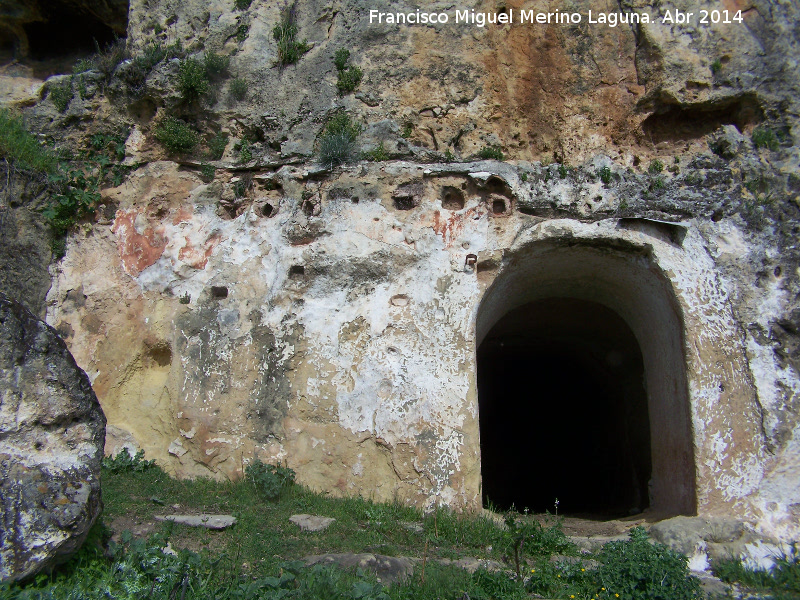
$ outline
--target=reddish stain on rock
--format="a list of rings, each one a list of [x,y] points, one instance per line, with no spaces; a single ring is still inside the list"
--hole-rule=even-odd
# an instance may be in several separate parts
[[[154,228],[148,221],[141,232],[137,230],[136,220],[140,213],[136,209],[126,210],[121,210],[117,212],[111,231],[117,235],[117,244],[121,262],[125,271],[132,276],[138,276],[143,270],[152,265],[160,258],[167,244],[167,240],[163,235],[163,228]]]
[[[205,240],[205,242],[199,247],[192,246],[188,236],[184,238],[186,243],[179,251],[178,256],[179,260],[191,267],[202,270],[206,267],[209,258],[220,241],[221,237],[219,233],[215,233]]]
[[[442,236],[446,247],[451,247],[455,242],[463,231],[466,220],[472,219],[476,211],[473,207],[462,213],[456,213],[445,216],[438,210],[434,212],[433,228],[435,233]]]

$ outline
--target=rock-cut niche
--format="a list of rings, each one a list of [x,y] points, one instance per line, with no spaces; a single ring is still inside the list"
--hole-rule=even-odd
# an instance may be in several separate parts
[[[504,510],[510,507],[600,518],[622,517],[650,509],[660,515],[696,513],[695,472],[683,342],[683,318],[669,283],[649,257],[635,250],[610,247],[537,245],[515,255],[487,292],[479,311],[477,325],[477,363],[483,502]]]

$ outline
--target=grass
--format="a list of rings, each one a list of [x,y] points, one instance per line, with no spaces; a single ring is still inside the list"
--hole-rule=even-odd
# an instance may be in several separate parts
[[[352,160],[357,156],[355,142],[362,129],[361,125],[353,121],[347,113],[341,112],[331,117],[325,127],[319,139],[319,157],[321,165],[326,168],[332,168]]]
[[[21,117],[17,116],[5,109],[0,109],[0,156],[20,170],[43,174],[48,174],[54,172],[57,166],[57,159],[54,153],[44,148],[36,137],[27,131]]]
[[[178,79],[178,88],[184,101],[188,103],[196,102],[210,90],[210,84],[206,67],[201,61],[191,58],[182,61],[179,66]]]
[[[235,78],[230,82],[229,89],[229,93],[231,97],[238,101],[242,101],[246,99],[248,89],[248,85],[245,79],[241,78]]]
[[[104,512],[79,554],[50,575],[42,575],[25,584],[0,584],[0,600],[80,599],[275,600],[279,598],[333,600],[501,600],[520,600],[533,597],[596,599],[645,598],[684,600],[697,598],[697,581],[687,576],[686,559],[659,544],[651,545],[644,530],[632,530],[630,541],[610,543],[593,558],[606,560],[599,566],[557,556],[577,553],[554,516],[543,524],[535,517],[516,515],[505,529],[485,515],[460,515],[443,508],[427,514],[398,502],[377,503],[361,498],[336,499],[295,485],[284,485],[274,501],[266,500],[259,476],[220,482],[204,479],[177,481],[139,455],[104,460],[102,473]],[[363,571],[347,572],[321,567],[306,568],[300,561],[304,556],[339,552],[370,553],[417,557],[414,574],[388,588]],[[239,520],[234,527],[219,532],[154,521],[154,516],[179,512],[232,514]],[[468,556],[506,562],[508,569],[495,572],[479,570],[472,574],[439,560]],[[288,520],[291,514],[308,513],[337,519],[327,530],[315,533],[304,532]],[[522,577],[513,573],[514,559],[508,555],[514,547],[521,551]],[[150,532],[137,538],[123,528],[151,523]],[[115,529],[114,541],[109,541],[108,525]],[[168,546],[175,554],[163,553]]]
[[[296,38],[299,32],[297,24],[296,8],[294,4],[283,9],[280,22],[273,27],[273,38],[277,41],[278,60],[278,64],[282,66],[294,64],[299,61],[300,57],[304,54],[309,51],[311,47],[306,40],[300,41]]]
[[[755,148],[767,148],[770,150],[774,151],[778,150],[780,143],[777,135],[772,129],[766,126],[759,126],[752,131],[751,140]]]
[[[762,569],[748,567],[739,560],[728,559],[716,562],[713,566],[714,574],[725,582],[737,583],[755,592],[767,593],[775,600],[797,600],[800,596],[800,557],[797,553],[799,549],[795,543],[790,554],[776,557],[773,569],[769,571]]]
[[[491,159],[500,161],[504,160],[504,156],[502,151],[499,147],[495,146],[488,146],[482,148],[478,153],[478,157],[482,159]]]

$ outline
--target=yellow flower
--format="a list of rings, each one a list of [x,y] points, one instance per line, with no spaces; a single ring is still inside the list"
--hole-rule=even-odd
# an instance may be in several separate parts
[[[561,576],[562,575],[558,574],[557,577],[560,578]]]
[[[575,598],[575,596],[574,595],[570,595],[570,598]]]
[[[601,589],[601,591],[605,591],[606,590],[603,586]]]
[[[581,568],[581,572],[584,572],[585,570],[585,568]]]
[[[534,573],[535,573],[535,569],[531,569],[531,572]]]
[[[618,592],[617,594],[616,592],[615,597],[617,597],[618,599],[619,595]]]

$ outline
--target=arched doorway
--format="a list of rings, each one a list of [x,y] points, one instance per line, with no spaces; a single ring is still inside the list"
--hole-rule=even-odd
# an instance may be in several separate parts
[[[649,508],[660,515],[696,513],[696,499],[692,433],[684,357],[682,316],[669,283],[645,251],[606,244],[601,247],[588,244],[536,244],[512,257],[484,295],[477,319],[477,354],[483,500],[505,509],[513,503],[518,510],[553,511],[558,498],[560,513],[587,514],[599,517],[622,516]]]

